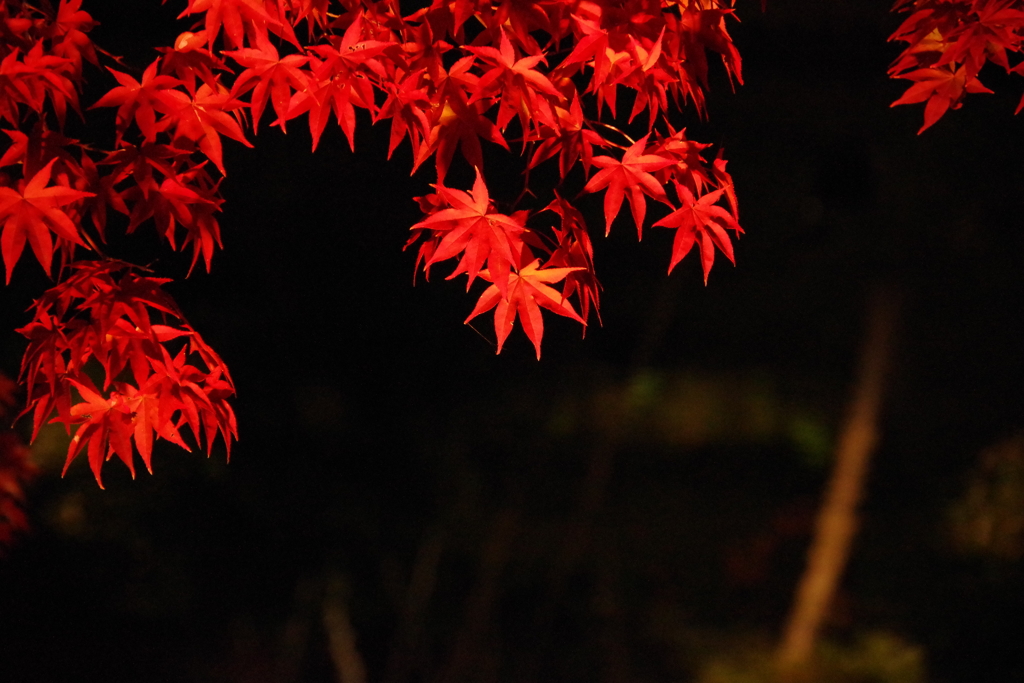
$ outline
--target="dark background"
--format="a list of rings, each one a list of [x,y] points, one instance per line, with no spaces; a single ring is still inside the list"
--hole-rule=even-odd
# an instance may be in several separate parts
[[[803,1],[741,4],[730,30],[744,58],[745,84],[732,93],[716,63],[706,122],[689,109],[676,119],[694,138],[724,146],[739,194],[743,228],[735,269],[720,257],[705,288],[694,255],[666,279],[671,234],[651,228],[639,245],[625,219],[596,244],[603,322],[580,339],[578,325],[549,316],[541,363],[518,327],[497,357],[488,316],[462,326],[478,292],[441,276],[412,287],[413,254],[401,250],[419,213],[411,197],[429,192],[430,170],[410,176],[407,144],[385,162],[387,131],[362,120],[354,155],[338,129],[329,128],[315,156],[300,119],[285,137],[264,123],[253,150],[226,142],[224,248],[207,272],[184,279],[189,260],[142,234],[121,253],[178,280],[169,288],[193,323],[228,363],[237,383],[241,438],[230,462],[158,449],[153,477],[109,464],[101,492],[82,461],[61,480],[60,435],[45,434],[36,452],[44,472],[32,491],[33,533],[0,562],[0,681],[335,681],[323,613],[346,611],[370,680],[720,681],[710,666],[759,668],[789,609],[855,369],[869,293],[879,288],[903,294],[900,334],[860,534],[825,635],[831,656],[866,662],[850,680],[912,680],[878,672],[900,656],[922,656],[931,681],[1024,680],[1024,589],[1019,537],[1001,546],[955,543],[969,488],[988,485],[981,455],[1024,428],[1021,338],[1024,252],[1024,134],[1014,113],[1022,84],[993,70],[981,79],[997,94],[975,96],[919,137],[922,107],[888,108],[906,87],[884,75],[900,48],[885,41],[898,24],[886,1]],[[88,2],[96,43],[141,69],[188,24],[173,21],[180,4]],[[2,296],[0,367],[14,376],[24,343],[12,330],[46,279],[24,264]],[[1009,455],[1001,502],[971,513],[999,520],[1022,514],[1021,465]],[[520,190],[507,156],[487,158],[509,200]],[[612,467],[591,511],[580,500],[600,461]],[[599,197],[579,203],[591,225],[601,225]],[[110,79],[93,70],[93,88],[108,88]],[[105,132],[112,112],[93,112]],[[468,187],[468,175],[455,173],[450,184]]]

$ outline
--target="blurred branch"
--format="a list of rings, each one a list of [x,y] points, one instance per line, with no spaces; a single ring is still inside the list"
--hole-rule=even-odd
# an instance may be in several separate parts
[[[300,577],[296,584],[292,610],[285,623],[281,641],[280,653],[277,660],[278,680],[288,682],[300,680],[302,669],[308,650],[312,625],[315,624],[318,607],[322,600],[323,585],[320,577]]]
[[[855,387],[837,444],[834,466],[818,516],[805,570],[800,580],[777,656],[782,675],[795,675],[809,664],[820,629],[849,558],[858,523],[857,510],[864,493],[864,485],[869,462],[878,440],[878,425],[883,396],[888,377],[901,298],[891,290],[883,289],[874,295],[869,305],[868,320]]]
[[[351,622],[347,606],[348,594],[348,584],[340,575],[330,578],[324,599],[323,608],[323,623],[328,639],[329,653],[334,666],[338,683],[366,683],[366,667],[356,645],[356,634]]]

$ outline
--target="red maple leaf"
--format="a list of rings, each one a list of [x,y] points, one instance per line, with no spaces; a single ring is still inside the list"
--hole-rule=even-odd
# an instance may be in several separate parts
[[[69,103],[77,112],[78,100],[75,84],[69,76],[73,75],[74,66],[71,60],[57,56],[44,49],[43,41],[39,38],[25,54],[22,60],[18,60],[19,53],[17,49],[11,51],[0,63],[0,95],[6,102],[0,101],[0,113],[15,126],[20,124],[16,103],[24,103],[37,113],[41,114],[45,100],[49,98],[62,128]]]
[[[181,81],[189,94],[193,97],[197,90],[197,82],[203,82],[215,91],[219,89],[219,79],[215,72],[231,70],[207,45],[207,31],[200,31],[196,33],[186,32],[179,35],[172,47],[157,48],[157,51],[163,53],[161,71],[164,75],[172,75]]]
[[[563,99],[563,95],[556,89],[547,76],[535,69],[537,64],[546,62],[543,53],[531,55],[518,59],[506,33],[503,29],[500,33],[500,48],[488,46],[465,48],[492,66],[480,78],[469,102],[472,103],[480,99],[497,98],[499,106],[497,117],[498,128],[504,131],[513,116],[518,114],[523,130],[529,130],[533,110],[537,107],[537,100],[544,94],[557,102]]]
[[[115,453],[129,468],[134,478],[133,454],[130,439],[132,430],[132,411],[118,391],[112,391],[106,398],[95,388],[87,377],[81,376],[76,379],[68,379],[85,401],[70,407],[70,414],[80,425],[72,438],[62,475],[67,469],[83,446],[87,446],[89,464],[100,487],[102,489],[101,469],[104,462],[111,453]]]
[[[423,145],[430,134],[431,125],[427,112],[431,107],[430,95],[424,81],[426,77],[426,69],[421,69],[394,83],[384,83],[389,95],[374,118],[374,123],[386,119],[391,119],[390,139],[388,153],[389,160],[404,136],[409,136],[413,158],[418,157]]]
[[[167,75],[158,75],[157,70],[161,60],[157,59],[147,67],[143,74],[141,82],[137,81],[129,75],[109,69],[120,85],[109,91],[89,108],[118,106],[116,118],[116,133],[118,143],[133,119],[147,142],[154,142],[157,134],[161,129],[157,124],[155,105],[159,103],[159,92],[183,84],[179,80]]]
[[[95,48],[86,33],[97,24],[87,12],[81,10],[82,0],[61,0],[56,16],[50,27],[54,42],[53,53],[69,60],[73,67],[76,79],[81,77],[83,58],[95,65],[99,64]]]
[[[464,272],[468,275],[467,291],[486,261],[489,272],[494,273],[499,288],[503,288],[513,263],[518,263],[522,247],[520,235],[525,229],[520,217],[502,214],[494,211],[483,176],[477,167],[474,188],[469,192],[451,189],[440,185],[436,187],[438,195],[447,205],[413,226],[413,230],[429,229],[443,236],[424,267],[462,254],[459,264],[447,279]]]
[[[480,271],[480,277],[494,283],[483,292],[474,309],[466,319],[466,323],[494,307],[494,322],[497,341],[497,353],[500,353],[517,317],[536,350],[537,360],[541,358],[541,344],[544,328],[541,307],[586,325],[584,320],[561,293],[546,284],[560,281],[580,267],[540,268],[540,259],[536,259],[516,272],[508,273],[504,288],[500,287],[487,269]]]
[[[559,70],[563,70],[570,75],[584,64],[591,66],[593,71],[585,92],[596,93],[599,114],[604,106],[608,105],[613,118],[615,117],[616,91],[617,87],[616,74],[617,63],[629,57],[628,53],[612,48],[612,36],[608,28],[603,26],[600,6],[596,4],[585,8],[581,5],[580,10],[588,9],[595,14],[583,17],[583,12],[573,15],[575,28],[581,35],[572,51],[559,66]]]
[[[582,160],[585,175],[589,175],[593,158],[593,146],[606,143],[600,135],[584,126],[584,118],[578,93],[574,92],[568,109],[558,106],[549,107],[541,106],[534,110],[533,114],[542,130],[534,138],[540,142],[530,159],[527,169],[532,169],[555,154],[559,154],[559,167],[560,177],[564,179],[576,162]]]
[[[260,119],[269,98],[284,132],[292,91],[305,88],[309,77],[300,69],[308,60],[308,56],[295,54],[281,58],[277,50],[270,41],[261,39],[257,48],[246,48],[233,52],[224,52],[247,69],[238,76],[233,88],[236,94],[252,89],[250,104],[252,114],[253,132],[257,132]]]
[[[507,151],[508,145],[496,124],[484,115],[488,105],[480,101],[469,103],[470,94],[475,91],[477,77],[470,72],[474,59],[470,56],[458,60],[443,77],[433,98],[430,134],[414,163],[413,172],[432,154],[436,153],[436,167],[439,184],[443,182],[456,149],[460,150],[463,157],[470,165],[479,168],[483,168],[483,156],[480,138],[488,140],[501,146]]]
[[[93,194],[60,185],[48,186],[55,159],[51,160],[26,183],[21,181],[19,191],[9,187],[0,187],[0,219],[3,223],[3,231],[0,241],[6,272],[6,281],[9,285],[14,267],[22,252],[27,241],[46,272],[50,272],[54,248],[51,232],[60,238],[81,246],[85,246],[79,233],[79,226],[60,208]]]
[[[665,203],[669,203],[663,187],[651,173],[673,164],[673,160],[654,154],[643,154],[649,135],[645,136],[626,149],[621,160],[606,156],[593,157],[593,164],[602,168],[586,185],[582,191],[592,193],[607,187],[604,199],[604,211],[606,222],[606,234],[610,233],[610,226],[618,214],[627,189],[630,207],[640,238],[646,211],[646,203],[645,194]]]
[[[958,67],[949,66],[940,68],[926,68],[913,71],[898,77],[915,82],[898,100],[893,102],[890,106],[919,103],[926,101],[923,126],[919,129],[918,135],[935,123],[950,109],[957,109],[962,105],[961,101],[965,93],[993,93],[987,88],[973,75],[968,73],[966,66]]]
[[[724,188],[706,194],[695,200],[693,194],[684,186],[675,182],[676,192],[683,206],[655,223],[655,227],[668,227],[677,229],[673,244],[672,256],[668,270],[669,273],[689,252],[696,243],[700,251],[705,284],[714,260],[714,250],[716,245],[734,265],[735,260],[731,241],[725,229],[732,229],[738,234],[743,232],[733,215],[726,209],[716,205],[725,193]]]
[[[180,90],[174,89],[161,90],[158,94],[159,110],[170,118],[174,125],[174,137],[184,138],[196,144],[201,152],[207,156],[224,175],[222,144],[219,135],[225,134],[251,148],[237,119],[231,114],[245,105],[234,97],[220,84],[215,88],[204,82],[197,90],[194,97]]]
[[[649,122],[652,127],[660,112],[668,109],[668,88],[679,85],[679,77],[664,66],[659,64],[662,54],[662,44],[665,34],[664,26],[656,41],[638,40],[631,35],[628,50],[631,58],[628,63],[623,62],[624,74],[620,77],[621,81],[636,90],[637,94],[629,119],[631,122],[645,107],[649,113]]]

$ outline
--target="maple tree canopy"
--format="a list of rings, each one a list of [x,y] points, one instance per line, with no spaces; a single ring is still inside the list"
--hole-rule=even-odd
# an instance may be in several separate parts
[[[583,195],[603,193],[603,232],[630,219],[641,238],[651,206],[662,212],[651,226],[675,231],[668,272],[697,246],[706,283],[717,250],[734,262],[733,240],[741,234],[738,198],[721,149],[692,140],[673,119],[681,109],[705,117],[710,61],[719,61],[729,82],[743,84],[742,60],[728,30],[736,11],[731,0],[437,0],[407,13],[396,0],[188,0],[180,15],[185,30],[148,65],[126,65],[94,46],[88,34],[97,23],[80,0],[35,3],[0,0],[0,116],[10,142],[0,157],[0,244],[7,283],[29,253],[57,283],[34,302],[32,320],[19,331],[29,340],[21,371],[35,433],[48,421],[61,422],[72,435],[67,464],[84,451],[99,484],[103,464],[115,455],[133,472],[136,451],[150,468],[153,439],[210,445],[219,434],[229,448],[238,431],[229,400],[235,390],[226,367],[163,289],[168,280],[117,258],[115,236],[151,228],[174,249],[191,250],[191,263],[209,269],[222,242],[220,227],[225,138],[247,146],[259,130],[305,119],[315,149],[332,118],[354,150],[359,119],[390,124],[389,155],[408,142],[414,171],[432,175],[432,188],[416,199],[423,217],[411,226],[407,247],[415,247],[415,268],[428,277],[435,264],[452,262],[447,278],[466,275],[467,290],[482,279],[484,288],[466,322],[492,309],[499,353],[518,319],[540,358],[545,311],[585,325],[599,319],[600,291],[589,224],[574,202]],[[1007,54],[1019,52],[1024,11],[1021,0],[899,0],[893,10],[909,14],[892,38],[909,44],[890,72],[914,83],[896,104],[925,102],[925,129],[961,103],[966,93],[986,92],[977,75],[988,60],[1018,75]],[[86,118],[97,108],[116,108],[112,150],[64,136],[68,116]],[[492,155],[517,157],[523,171],[518,197],[497,196],[486,180]],[[109,90],[94,102],[81,103],[85,70],[109,80]],[[558,169],[556,187],[538,187],[529,172],[545,164]],[[452,165],[463,164],[473,173],[472,188],[447,185]]]

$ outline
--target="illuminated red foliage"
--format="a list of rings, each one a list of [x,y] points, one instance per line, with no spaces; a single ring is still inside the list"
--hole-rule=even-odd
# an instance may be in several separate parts
[[[979,72],[990,61],[1010,73],[1024,76],[1024,61],[1011,65],[1010,57],[1020,53],[1024,36],[1024,0],[897,0],[893,10],[909,14],[890,39],[906,43],[907,47],[889,69],[890,77],[910,80],[914,84],[892,105],[925,103],[923,131],[938,121],[948,110],[961,108],[966,93],[992,93],[978,78]],[[1024,107],[1024,98],[1016,110]]]
[[[115,456],[133,471],[135,452],[150,469],[154,438],[188,447],[182,427],[208,449],[218,433],[229,448],[238,431],[228,400],[235,392],[227,369],[162,288],[168,281],[107,255],[116,230],[128,234],[150,225],[173,249],[186,249],[209,270],[222,243],[219,218],[225,138],[249,146],[264,117],[283,131],[293,119],[304,118],[315,148],[332,119],[355,149],[360,109],[376,124],[390,122],[390,153],[408,141],[413,168],[434,170],[433,192],[417,199],[424,215],[410,230],[418,270],[453,261],[450,277],[466,274],[468,290],[479,278],[488,282],[469,318],[492,309],[499,353],[517,318],[540,356],[544,326],[541,309],[586,325],[592,311],[599,316],[600,291],[589,228],[575,203],[583,194],[604,194],[604,233],[610,232],[626,199],[639,237],[648,221],[649,200],[662,207],[659,225],[678,231],[670,269],[697,243],[707,277],[716,247],[732,259],[732,239],[741,233],[735,192],[723,158],[670,125],[667,114],[689,104],[705,116],[710,55],[719,58],[730,81],[742,84],[742,62],[727,30],[734,13],[731,0],[442,0],[405,13],[396,0],[189,0],[180,15],[189,28],[138,73],[117,62],[102,65],[88,34],[96,23],[79,0],[61,0],[57,5],[0,0],[0,117],[11,141],[0,157],[0,246],[8,282],[27,251],[57,283],[33,304],[33,320],[19,331],[30,340],[21,371],[35,434],[47,421],[61,422],[73,436],[66,463],[84,451],[99,484],[103,463]],[[103,151],[63,135],[69,110],[78,118],[97,108],[115,108],[114,149]],[[520,154],[524,181],[517,198],[503,195],[488,185],[484,159],[494,154]],[[83,111],[80,100],[85,66],[113,79],[107,92]],[[530,185],[530,170],[555,163],[562,182],[555,188]],[[472,188],[454,188],[445,182],[453,165],[465,163],[476,177]]]

